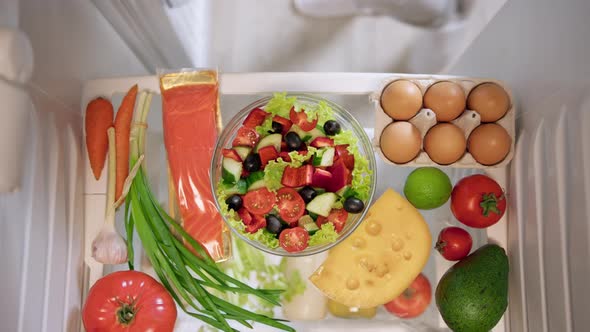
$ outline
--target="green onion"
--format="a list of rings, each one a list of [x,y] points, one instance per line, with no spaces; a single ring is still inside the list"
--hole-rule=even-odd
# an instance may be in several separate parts
[[[132,182],[126,201],[125,212],[125,223],[128,242],[129,267],[133,270],[133,232],[135,228],[143,246],[144,250],[161,282],[177,303],[187,314],[223,331],[237,331],[228,324],[231,320],[252,329],[249,320],[287,331],[296,331],[284,323],[285,321],[254,313],[226,301],[212,294],[209,290],[252,295],[265,300],[274,305],[280,305],[281,290],[256,289],[225,274],[210,257],[205,249],[168,215],[155,198],[151,190],[143,164]],[[130,168],[139,162],[145,150],[145,124],[151,101],[151,93],[140,98],[131,137],[131,149]]]

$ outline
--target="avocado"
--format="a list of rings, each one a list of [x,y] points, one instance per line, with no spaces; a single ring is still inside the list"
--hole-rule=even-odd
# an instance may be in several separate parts
[[[507,308],[508,284],[508,274],[509,268],[507,256],[503,248],[494,244],[489,244],[483,246],[451,267],[443,276],[438,284],[435,294],[436,303],[440,313],[449,328],[456,332],[486,332],[492,329],[499,321]]]

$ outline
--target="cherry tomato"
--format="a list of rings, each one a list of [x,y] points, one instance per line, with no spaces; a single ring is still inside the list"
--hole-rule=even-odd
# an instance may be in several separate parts
[[[348,216],[348,212],[343,209],[332,209],[328,217],[318,216],[316,222],[320,229],[322,225],[328,222],[333,224],[336,232],[339,233],[342,231],[346,223]]]
[[[277,197],[279,214],[281,218],[292,226],[296,223],[300,217],[304,215],[305,209],[305,203],[299,194],[295,190],[290,188],[285,187],[280,189],[277,193]]]
[[[399,297],[384,305],[389,312],[401,318],[412,318],[421,315],[426,309],[431,302],[432,294],[431,286],[427,278],[421,273],[404,292]]]
[[[440,231],[435,248],[442,256],[448,260],[453,261],[461,260],[468,255],[472,247],[472,239],[469,233],[463,229],[458,227],[447,227]]]
[[[453,189],[451,196],[451,210],[456,218],[462,223],[468,226],[476,228],[486,228],[498,222],[504,214],[506,209],[506,198],[502,189],[494,180],[484,175],[477,174],[463,178],[457,183]]]
[[[243,126],[254,129],[263,123],[265,119],[268,114],[263,110],[259,108],[256,108],[251,111],[243,122]]]
[[[83,324],[87,332],[113,331],[142,332],[146,331],[161,332],[168,332],[173,330],[177,315],[177,310],[173,299],[164,287],[149,275],[136,271],[118,271],[110,274],[98,280],[91,288],[84,304],[82,315]]]
[[[257,215],[263,215],[271,211],[276,201],[276,195],[265,188],[255,190],[251,191],[244,195],[243,200],[244,207],[252,214]]]
[[[229,158],[239,162],[242,162],[242,160],[235,150],[231,149],[222,149],[222,153],[224,158]]]
[[[295,227],[293,228],[285,229],[280,233],[279,240],[279,245],[283,248],[288,252],[298,252],[303,250],[308,247],[309,235],[307,231],[301,227]]]
[[[258,141],[259,135],[254,129],[242,126],[238,131],[237,134],[232,143],[232,146],[245,146],[254,147]]]
[[[294,107],[292,107],[289,116],[292,123],[298,126],[303,130],[305,131],[309,131],[313,130],[316,126],[318,121],[317,117],[313,121],[309,121],[307,116],[303,109],[299,111],[301,112],[296,112]]]

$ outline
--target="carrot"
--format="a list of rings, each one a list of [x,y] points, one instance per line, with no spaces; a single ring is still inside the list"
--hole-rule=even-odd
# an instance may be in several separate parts
[[[138,90],[137,83],[128,91],[121,104],[116,115],[114,126],[115,128],[116,154],[116,196],[115,201],[117,201],[121,195],[125,180],[127,178],[129,171],[130,132],[136,98]]]
[[[113,107],[110,101],[104,98],[100,97],[89,102],[86,109],[85,123],[86,139],[86,144],[90,165],[95,179],[98,180],[104,167],[108,149],[108,138],[107,131],[113,124]]]

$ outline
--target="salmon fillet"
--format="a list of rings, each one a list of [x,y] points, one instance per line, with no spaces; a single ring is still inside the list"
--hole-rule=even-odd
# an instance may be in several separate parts
[[[218,133],[217,121],[218,117],[218,83],[209,84],[193,84],[179,85],[166,89],[162,85],[164,139],[170,170],[176,193],[183,227],[191,236],[205,247],[213,259],[217,261],[224,258],[224,245],[223,241],[224,225],[221,217],[215,205],[213,194],[211,190],[209,170]]]

